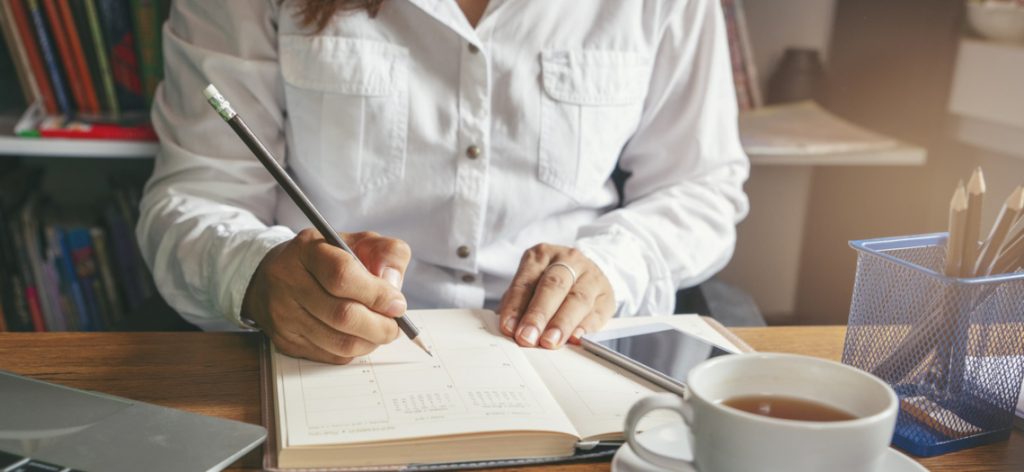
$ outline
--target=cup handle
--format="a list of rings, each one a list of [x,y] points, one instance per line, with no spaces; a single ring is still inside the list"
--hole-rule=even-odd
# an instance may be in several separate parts
[[[679,414],[685,424],[692,429],[692,421],[693,415],[691,405],[681,397],[671,393],[663,393],[643,398],[631,407],[627,415],[625,433],[627,442],[638,457],[652,464],[671,470],[682,470],[696,472],[696,468],[692,462],[664,456],[648,449],[636,436],[636,427],[641,419],[654,410],[670,410]]]

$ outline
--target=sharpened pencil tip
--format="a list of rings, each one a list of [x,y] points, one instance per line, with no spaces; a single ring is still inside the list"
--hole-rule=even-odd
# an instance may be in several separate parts
[[[418,346],[426,353],[432,357],[433,357],[433,355],[421,338],[418,336],[415,338],[411,340]]]
[[[956,211],[961,211],[966,210],[968,205],[968,201],[964,187],[960,185],[955,192],[951,204],[951,208]]]
[[[1024,186],[1018,186],[1012,194],[1008,198],[1006,205],[1008,207],[1012,210],[1019,211],[1024,210]]]
[[[972,174],[967,186],[967,190],[969,194],[974,195],[980,194],[986,192],[986,184],[983,172],[981,167],[977,167]]]

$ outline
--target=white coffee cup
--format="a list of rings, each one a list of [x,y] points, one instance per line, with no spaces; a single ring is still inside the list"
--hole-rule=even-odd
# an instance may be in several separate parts
[[[632,407],[627,416],[625,430],[628,443],[637,456],[655,465],[673,470],[698,470],[702,472],[771,471],[800,472],[864,472],[877,470],[892,439],[898,408],[898,398],[885,382],[866,372],[837,362],[797,355],[769,353],[753,353],[718,357],[702,363],[689,372],[686,382],[690,393],[686,399],[673,394],[660,394],[644,398]],[[857,419],[838,421],[800,421],[767,417],[725,406],[722,402],[736,397],[765,394],[801,398],[834,407],[854,415]],[[637,435],[637,424],[647,413],[661,409],[677,411],[689,428],[694,461],[688,462],[658,454],[644,445],[642,435]]]

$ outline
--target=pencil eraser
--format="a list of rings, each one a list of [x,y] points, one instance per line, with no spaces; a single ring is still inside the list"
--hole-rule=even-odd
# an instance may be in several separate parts
[[[209,84],[203,91],[204,95],[208,100],[213,99],[216,97],[221,100],[224,100],[220,93],[217,89],[214,84]]]
[[[203,91],[203,93],[209,103],[220,115],[225,121],[229,120],[235,116],[236,114],[230,105],[228,101],[224,98],[213,84],[209,84]]]

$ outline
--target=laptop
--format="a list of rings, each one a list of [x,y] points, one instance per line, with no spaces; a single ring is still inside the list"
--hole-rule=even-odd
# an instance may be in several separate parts
[[[0,472],[15,472],[186,471],[214,471],[223,469],[266,440],[266,430],[260,426],[204,416],[98,393],[69,388],[0,371]]]

